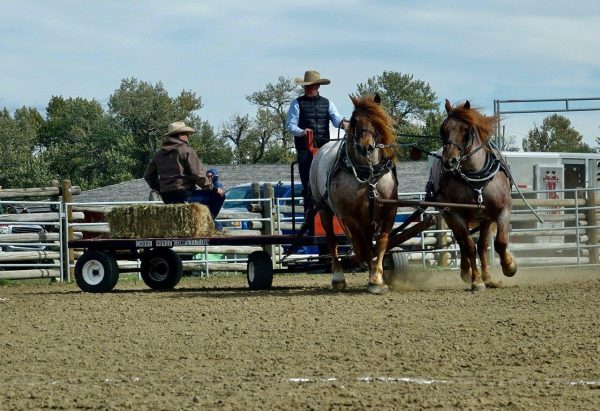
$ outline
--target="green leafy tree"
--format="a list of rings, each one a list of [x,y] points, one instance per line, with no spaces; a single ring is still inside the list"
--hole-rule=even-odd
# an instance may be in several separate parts
[[[106,113],[97,101],[78,98],[55,97],[51,99],[47,108],[47,119],[40,129],[41,152],[48,165],[50,171],[60,179],[70,179],[72,184],[81,186],[85,190],[132,179],[134,162],[132,154],[134,145],[132,135],[113,118]]]
[[[382,103],[395,122],[395,126],[397,134],[422,135],[439,135],[439,125],[443,117],[439,110],[439,105],[436,95],[429,84],[416,78],[411,74],[404,74],[392,71],[384,71],[382,75],[369,78],[366,83],[357,84],[357,94],[362,95],[378,93],[382,99]],[[417,144],[428,150],[439,147],[439,140],[428,138],[405,137],[399,136],[398,142],[402,144]],[[408,149],[400,149],[400,158],[407,158],[409,154]]]
[[[15,111],[13,118],[5,107],[0,113],[0,185],[4,188],[21,188],[49,186],[53,178],[44,160],[37,149],[38,143],[37,133],[43,121],[41,114],[36,109],[23,107]]]
[[[265,153],[258,161],[289,163],[295,158],[294,151],[294,140],[293,135],[286,130],[285,123],[287,115],[287,111],[292,100],[303,93],[301,88],[290,79],[279,77],[276,83],[268,83],[263,90],[254,93],[246,97],[247,101],[258,106],[258,110],[255,120],[254,127],[258,130],[255,132],[262,136],[261,140],[266,145],[262,149]]]
[[[251,134],[253,131],[253,123],[248,114],[244,115],[235,114],[223,125],[221,133],[233,146],[233,162],[236,164],[247,164],[252,163],[252,159],[255,158],[256,152],[264,152],[264,147],[261,151],[260,145],[256,139],[256,134]]]
[[[576,130],[572,127],[569,119],[561,115],[553,114],[543,119],[541,127],[535,125],[533,129],[529,131],[528,137],[524,138],[522,145],[524,151],[557,152],[593,152],[593,149],[583,142],[583,136]]]
[[[230,146],[226,137],[220,136],[216,136],[212,127],[208,122],[202,121],[191,125],[197,132],[190,136],[190,145],[196,152],[203,163],[208,164],[230,164],[233,160],[233,151]]]
[[[168,125],[175,121],[185,121],[189,124],[197,124],[200,120],[194,112],[202,108],[201,98],[196,96],[194,92],[184,90],[175,98],[170,98],[161,81],[154,85],[134,78],[122,79],[120,87],[109,98],[110,113],[114,116],[122,127],[130,132],[133,139],[133,155],[135,162],[133,171],[135,177],[142,177],[148,163],[161,144]]]

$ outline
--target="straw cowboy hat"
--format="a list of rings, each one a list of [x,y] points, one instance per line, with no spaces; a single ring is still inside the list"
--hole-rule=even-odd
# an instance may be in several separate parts
[[[182,121],[177,121],[168,125],[168,132],[164,135],[165,137],[182,134],[191,134],[195,133],[195,129],[192,128],[188,126]]]
[[[298,78],[294,80],[296,84],[304,86],[311,85],[315,84],[324,85],[330,84],[330,80],[325,78],[321,79],[319,71],[310,70],[305,72],[304,79]]]

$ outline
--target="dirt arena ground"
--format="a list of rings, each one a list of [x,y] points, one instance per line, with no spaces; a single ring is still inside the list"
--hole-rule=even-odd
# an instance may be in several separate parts
[[[207,409],[244,410],[429,409],[600,410],[600,268],[559,268],[521,269],[515,278],[504,279],[506,287],[474,294],[466,290],[456,271],[415,272],[415,285],[380,296],[366,294],[366,273],[348,274],[349,290],[342,293],[330,291],[330,275],[276,275],[272,291],[250,292],[243,277],[184,278],[175,291],[152,292],[141,281],[121,281],[113,292],[105,294],[84,294],[73,284],[6,284],[0,288],[0,409]]]

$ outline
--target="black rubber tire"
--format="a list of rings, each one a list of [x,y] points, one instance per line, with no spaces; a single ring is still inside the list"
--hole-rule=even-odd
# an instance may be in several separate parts
[[[248,257],[247,264],[247,279],[250,290],[267,290],[271,288],[273,279],[273,271],[272,260],[270,256],[266,251],[253,251]]]
[[[182,261],[179,255],[169,248],[155,248],[144,253],[141,257],[141,266],[140,271],[142,279],[147,286],[155,290],[169,290],[174,288],[181,280],[183,273],[183,266]]]
[[[408,278],[408,266],[409,266],[407,253],[402,252],[391,252],[384,255],[383,266],[384,273],[383,274],[385,284],[391,284],[398,281],[402,282],[406,282]]]
[[[119,274],[119,270],[116,259],[111,255],[105,252],[91,250],[87,250],[77,261],[75,267],[75,279],[78,286],[83,292],[98,293],[110,292],[118,282]]]

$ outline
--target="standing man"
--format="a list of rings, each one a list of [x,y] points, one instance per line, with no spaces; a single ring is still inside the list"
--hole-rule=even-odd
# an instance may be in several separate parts
[[[214,221],[223,203],[224,195],[222,184],[213,184],[214,176],[219,174],[214,168],[204,172],[202,163],[193,149],[189,147],[189,136],[196,131],[181,120],[168,125],[168,130],[161,148],[155,154],[145,171],[144,178],[152,190],[160,193],[162,200],[165,204],[171,204],[189,202],[197,202],[206,205],[210,210]],[[220,230],[220,225],[215,223],[216,228]]]
[[[312,130],[316,147],[319,148],[330,141],[329,121],[337,128],[346,128],[349,124],[348,120],[341,116],[332,102],[319,94],[320,85],[330,84],[330,79],[320,78],[320,73],[313,70],[305,71],[304,79],[298,78],[294,79],[296,84],[303,86],[304,94],[291,102],[286,119],[286,129],[294,135],[294,142],[298,160],[300,177],[303,188],[302,194],[304,201],[305,217],[308,210],[313,209],[313,202],[309,186],[309,174],[312,161],[312,155],[307,145],[307,131]],[[311,235],[313,232],[313,221],[305,220]]]

